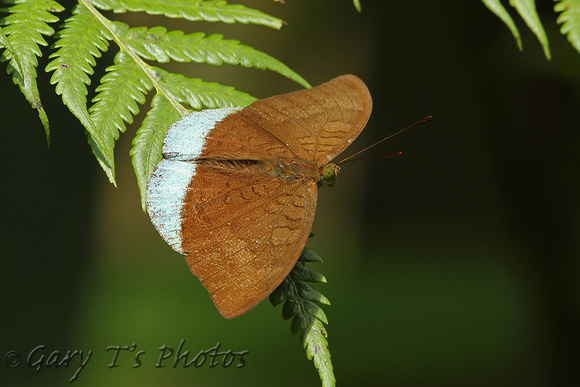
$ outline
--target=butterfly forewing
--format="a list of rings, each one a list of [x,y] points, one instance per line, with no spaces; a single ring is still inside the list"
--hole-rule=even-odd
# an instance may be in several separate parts
[[[202,157],[230,157],[254,159],[286,159],[293,158],[314,161],[320,164],[325,164],[342,152],[362,131],[370,115],[372,107],[372,100],[366,85],[357,77],[350,75],[344,75],[311,89],[302,90],[257,101],[219,122],[209,135]]]

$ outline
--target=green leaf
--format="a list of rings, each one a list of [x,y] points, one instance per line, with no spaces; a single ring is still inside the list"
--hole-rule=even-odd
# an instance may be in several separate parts
[[[315,252],[309,248],[305,247],[302,252],[300,256],[300,260],[303,262],[323,262],[322,258]]]
[[[6,49],[12,59],[12,63],[9,65],[13,68],[10,69],[11,72],[16,72],[12,75],[19,81],[23,79],[23,65],[16,50],[12,45],[7,37],[4,32],[4,28],[0,27],[0,46]]]
[[[361,13],[362,12],[362,8],[360,2],[360,0],[353,0],[353,3],[357,11],[357,12]]]
[[[88,0],[97,7],[104,10],[111,10],[117,13],[122,13],[127,11],[140,12],[144,12],[154,15],[163,15],[172,18],[183,18],[192,21],[222,22],[227,23],[257,24],[279,29],[282,27],[283,22],[279,19],[266,14],[257,10],[240,5],[234,4],[229,4],[225,1],[180,0]]]
[[[293,299],[288,299],[284,305],[283,314],[283,318],[286,320],[293,314],[294,317],[291,324],[291,332],[294,336],[298,334],[312,326],[314,320],[313,316],[308,314],[301,308],[302,304]],[[286,306],[289,305],[290,307]]]
[[[551,55],[547,37],[544,29],[536,10],[535,4],[535,0],[510,0],[510,4],[515,8],[528,26],[536,36],[542,46],[545,55],[548,60],[551,59]]]
[[[580,0],[559,0],[554,8],[556,12],[560,12],[557,22],[562,25],[560,30],[562,34],[566,35],[569,41],[578,52],[580,52]]]
[[[27,100],[38,113],[45,130],[47,140],[49,144],[50,135],[48,118],[41,102],[36,80],[37,74],[38,59],[42,54],[39,45],[46,46],[47,44],[42,35],[49,36],[54,34],[54,30],[46,23],[55,23],[60,19],[49,12],[60,12],[65,9],[56,2],[51,0],[16,0],[12,6],[2,11],[10,13],[0,23],[5,26],[2,32],[2,44],[6,49],[0,58],[3,61],[8,61],[7,72],[12,75],[13,82],[18,86]]]
[[[85,6],[77,5],[73,10],[73,16],[66,20],[64,27],[57,35],[58,40],[53,46],[60,49],[49,57],[55,59],[47,65],[46,71],[54,71],[51,80],[51,84],[56,84],[56,94],[61,95],[64,103],[69,109],[81,122],[89,134],[89,142],[93,152],[111,182],[115,185],[114,158],[113,154],[114,140],[103,138],[96,128],[87,110],[87,85],[91,85],[91,80],[88,75],[93,75],[93,68],[96,64],[95,58],[100,57],[101,53],[108,49],[108,39],[112,38],[110,34],[93,14]]]
[[[291,318],[296,316],[295,320],[303,319],[308,320],[308,316],[303,313],[302,312],[300,301],[294,298],[293,298],[291,294],[284,304],[282,308],[282,316],[285,321]],[[298,330],[293,326],[296,325],[296,321],[293,321],[293,325],[291,328],[291,330],[294,335],[300,332],[300,331],[302,329]],[[306,322],[302,328],[303,330],[306,325]]]
[[[284,321],[292,318],[291,327],[292,334],[299,334],[309,360],[313,361],[319,373],[323,386],[335,386],[335,381],[330,353],[328,349],[327,334],[323,324],[328,324],[327,318],[323,310],[317,303],[329,305],[328,299],[305,282],[321,282],[324,276],[310,269],[298,261],[290,273],[274,291],[269,298],[270,302],[275,306],[283,302],[282,315]],[[314,258],[319,261],[318,255],[311,250],[305,249],[301,256]]]
[[[517,45],[520,51],[522,50],[522,43],[520,35],[518,30],[513,20],[507,10],[503,6],[499,0],[482,0],[485,6],[489,9],[504,22],[509,29],[516,40]]]
[[[319,320],[324,323],[329,324],[326,315],[318,305],[310,301],[298,298],[289,298],[284,305],[283,310],[283,317],[286,321],[290,317],[294,316],[291,326],[291,332],[295,335],[300,333],[304,330],[310,329],[314,320]]]
[[[142,105],[145,101],[145,94],[153,88],[153,84],[139,65],[127,54],[120,51],[115,58],[115,64],[107,68],[105,74],[96,90],[99,94],[93,99],[94,103],[89,110],[94,129],[104,141],[112,149],[119,136],[119,132],[124,132],[126,128],[125,122],[131,123],[134,117],[139,111],[138,103]],[[111,168],[114,172],[114,164]]]
[[[133,146],[130,153],[132,157],[132,162],[137,178],[139,188],[141,195],[141,202],[143,210],[145,211],[146,187],[151,174],[162,157],[161,149],[165,133],[171,124],[175,122],[182,115],[174,107],[167,98],[159,94],[153,97],[152,106],[133,140]]]
[[[322,322],[326,324],[328,324],[328,320],[325,313],[324,312],[320,306],[315,303],[308,300],[304,300],[304,304],[306,311],[307,314],[314,317],[316,320],[320,320]]]
[[[277,306],[283,302],[289,297],[290,297],[292,293],[292,289],[290,284],[288,283],[289,279],[285,278],[281,284],[270,294],[269,299],[273,306]]]
[[[309,268],[305,265],[297,264],[293,269],[290,274],[293,279],[297,281],[301,281],[317,283],[327,283],[326,278],[321,274]]]
[[[210,83],[204,82],[200,79],[188,78],[180,74],[173,74],[159,68],[151,67],[151,73],[160,89],[168,99],[187,104],[197,111],[203,108],[244,107],[257,99],[245,93],[235,90],[233,87],[221,85],[217,83]]]
[[[334,386],[336,382],[333,372],[330,353],[328,349],[327,333],[322,322],[315,319],[309,329],[303,331],[301,338],[309,360],[313,361],[321,379],[323,387],[327,387]]]
[[[185,35],[182,31],[173,31],[169,32],[163,27],[154,27],[149,29],[145,27],[129,28],[125,23],[114,22],[115,33],[126,42],[128,48],[144,59],[163,63],[172,60],[187,62],[207,63],[212,65],[219,66],[225,63],[231,65],[240,65],[247,68],[254,67],[263,70],[269,70],[274,71],[298,83],[307,88],[311,87],[304,79],[281,62],[270,56],[251,47],[240,44],[238,40],[225,40],[222,35],[216,34],[207,37],[202,33],[197,33]]]
[[[304,299],[320,303],[326,305],[330,305],[330,301],[321,293],[315,289],[310,285],[304,282],[296,282],[296,289],[299,296]]]

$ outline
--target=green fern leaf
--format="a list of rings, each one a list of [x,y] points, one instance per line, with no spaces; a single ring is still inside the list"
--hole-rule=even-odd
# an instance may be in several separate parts
[[[310,249],[305,247],[302,252],[300,258],[301,262],[318,262],[322,263],[323,261],[322,259],[317,253]],[[309,237],[309,238],[315,235],[311,233]]]
[[[93,99],[94,103],[89,110],[90,117],[93,122],[95,130],[107,145],[113,146],[119,136],[119,132],[124,132],[126,128],[125,122],[129,123],[133,122],[133,116],[139,112],[138,103],[142,105],[145,101],[145,94],[153,88],[153,84],[142,69],[130,56],[123,52],[119,52],[115,59],[115,64],[106,69],[107,73],[102,79],[96,90],[99,94]]]
[[[298,262],[290,273],[274,291],[269,297],[270,302],[275,306],[284,302],[282,309],[282,317],[286,320],[292,318],[291,329],[292,334],[300,334],[300,338],[306,351],[308,359],[313,361],[319,373],[323,386],[335,386],[335,381],[330,353],[328,349],[327,334],[323,324],[329,324],[324,312],[317,303],[330,305],[328,299],[305,282],[327,282],[322,274],[310,269],[303,264]],[[314,262],[321,261],[320,257],[312,250],[305,247],[299,259],[303,262]]]
[[[556,12],[561,12],[557,20],[558,24],[562,24],[561,29],[561,33],[566,35],[569,41],[576,50],[580,52],[580,0],[560,0],[555,6],[554,8]]]
[[[303,331],[301,338],[309,360],[313,361],[321,379],[323,387],[328,387],[335,386],[336,381],[333,372],[330,353],[328,349],[327,333],[322,322],[315,319],[309,329]]]
[[[303,281],[315,283],[327,283],[326,278],[321,274],[315,271],[308,268],[304,265],[297,265],[292,272],[292,276],[295,280],[299,281]]]
[[[544,29],[536,10],[535,0],[510,0],[510,4],[515,8],[530,29],[536,36],[543,48],[545,56],[549,60],[551,57],[548,40]]]
[[[482,0],[485,6],[492,11],[495,15],[499,17],[509,29],[516,40],[517,45],[520,51],[522,50],[522,43],[519,31],[516,26],[513,20],[508,12],[501,3],[500,0]]]
[[[225,1],[178,0],[88,0],[97,7],[104,10],[111,10],[117,13],[122,13],[127,11],[140,12],[144,12],[154,15],[162,15],[173,18],[184,18],[191,21],[199,21],[232,23],[253,24],[262,25],[278,29],[282,27],[283,22],[279,19],[266,14],[257,10],[240,5],[229,4]]]
[[[312,286],[307,283],[303,282],[297,282],[296,285],[297,291],[300,297],[304,299],[320,303],[326,305],[330,305],[330,301],[321,293],[313,288]]]
[[[232,87],[228,86],[224,86],[217,83],[210,83],[204,82],[200,79],[196,79],[188,78],[180,74],[173,74],[159,68],[151,67],[155,79],[160,89],[165,93],[169,100],[187,104],[196,110],[207,108],[234,107],[244,107],[257,99],[245,93],[236,90]]]
[[[133,146],[130,153],[132,157],[132,161],[137,178],[139,189],[141,193],[141,203],[144,211],[145,209],[145,193],[148,180],[156,166],[162,158],[161,150],[163,141],[167,128],[178,119],[181,115],[165,97],[158,94],[153,97],[152,106],[133,140]]]
[[[93,68],[96,64],[95,58],[101,57],[101,52],[108,50],[108,42],[112,37],[95,16],[85,7],[78,4],[73,10],[73,16],[66,20],[63,29],[57,33],[58,40],[53,46],[60,49],[49,57],[56,58],[45,67],[47,72],[54,71],[51,80],[51,84],[56,84],[56,94],[61,95],[64,103],[81,122],[89,134],[89,142],[93,152],[111,182],[115,185],[114,162],[113,152],[114,146],[114,140],[101,137],[89,115],[87,108],[87,85],[92,84],[89,75],[93,75]]]
[[[13,82],[19,86],[26,99],[37,112],[44,127],[48,144],[50,136],[48,118],[41,102],[36,80],[37,76],[38,57],[42,55],[39,45],[46,46],[47,44],[42,35],[49,36],[54,34],[54,30],[46,23],[55,23],[60,19],[49,12],[60,12],[65,9],[57,2],[50,0],[12,0],[13,5],[2,11],[10,13],[0,23],[4,25],[3,34],[5,41],[3,45],[6,49],[1,56],[0,60],[8,62],[7,72],[12,75]]]
[[[16,72],[12,75],[18,80],[22,80],[24,75],[23,74],[23,65],[16,50],[12,45],[5,34],[4,29],[0,26],[0,48],[5,48],[8,52],[12,59],[10,64],[8,65],[12,67],[7,73]]]
[[[293,313],[294,317],[291,326],[291,331],[294,335],[310,330],[315,320],[319,320],[325,323],[328,323],[326,316],[320,307],[316,304],[307,300],[302,299],[298,300],[290,298],[285,302],[283,310],[283,316],[284,314],[284,310],[291,310],[291,312],[286,312],[286,314]],[[292,305],[292,308],[287,308],[287,305]]]
[[[272,70],[298,83],[307,88],[311,87],[304,79],[281,62],[266,54],[247,46],[243,45],[238,41],[223,39],[222,35],[217,34],[206,37],[204,33],[197,33],[185,35],[182,31],[173,31],[169,32],[163,27],[156,27],[149,29],[142,27],[129,29],[128,25],[118,22],[113,23],[116,35],[125,42],[130,49],[144,59],[163,63],[172,60],[183,62],[193,61],[199,63],[206,63],[218,66],[226,63],[232,65],[240,65],[244,67],[253,67],[263,70]]]

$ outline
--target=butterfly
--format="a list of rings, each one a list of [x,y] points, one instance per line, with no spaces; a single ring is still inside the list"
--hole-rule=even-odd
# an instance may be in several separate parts
[[[372,108],[371,94],[363,81],[352,75],[342,75],[316,87],[259,100],[243,108],[209,109],[191,113],[178,120],[167,131],[162,148],[163,158],[156,167],[148,183],[146,195],[146,207],[153,224],[168,244],[175,250],[184,255],[191,272],[198,278],[209,293],[220,314],[226,318],[234,318],[247,312],[268,296],[287,276],[297,261],[305,245],[313,223],[319,185],[325,182],[332,186],[341,168],[329,162],[346,149],[362,131],[368,121]]]

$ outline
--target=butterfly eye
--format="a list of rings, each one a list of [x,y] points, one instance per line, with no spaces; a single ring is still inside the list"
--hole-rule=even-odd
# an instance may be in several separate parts
[[[325,183],[329,186],[333,186],[337,178],[340,171],[340,167],[339,166],[335,164],[330,163],[326,165],[325,165],[322,172],[322,177]]]

